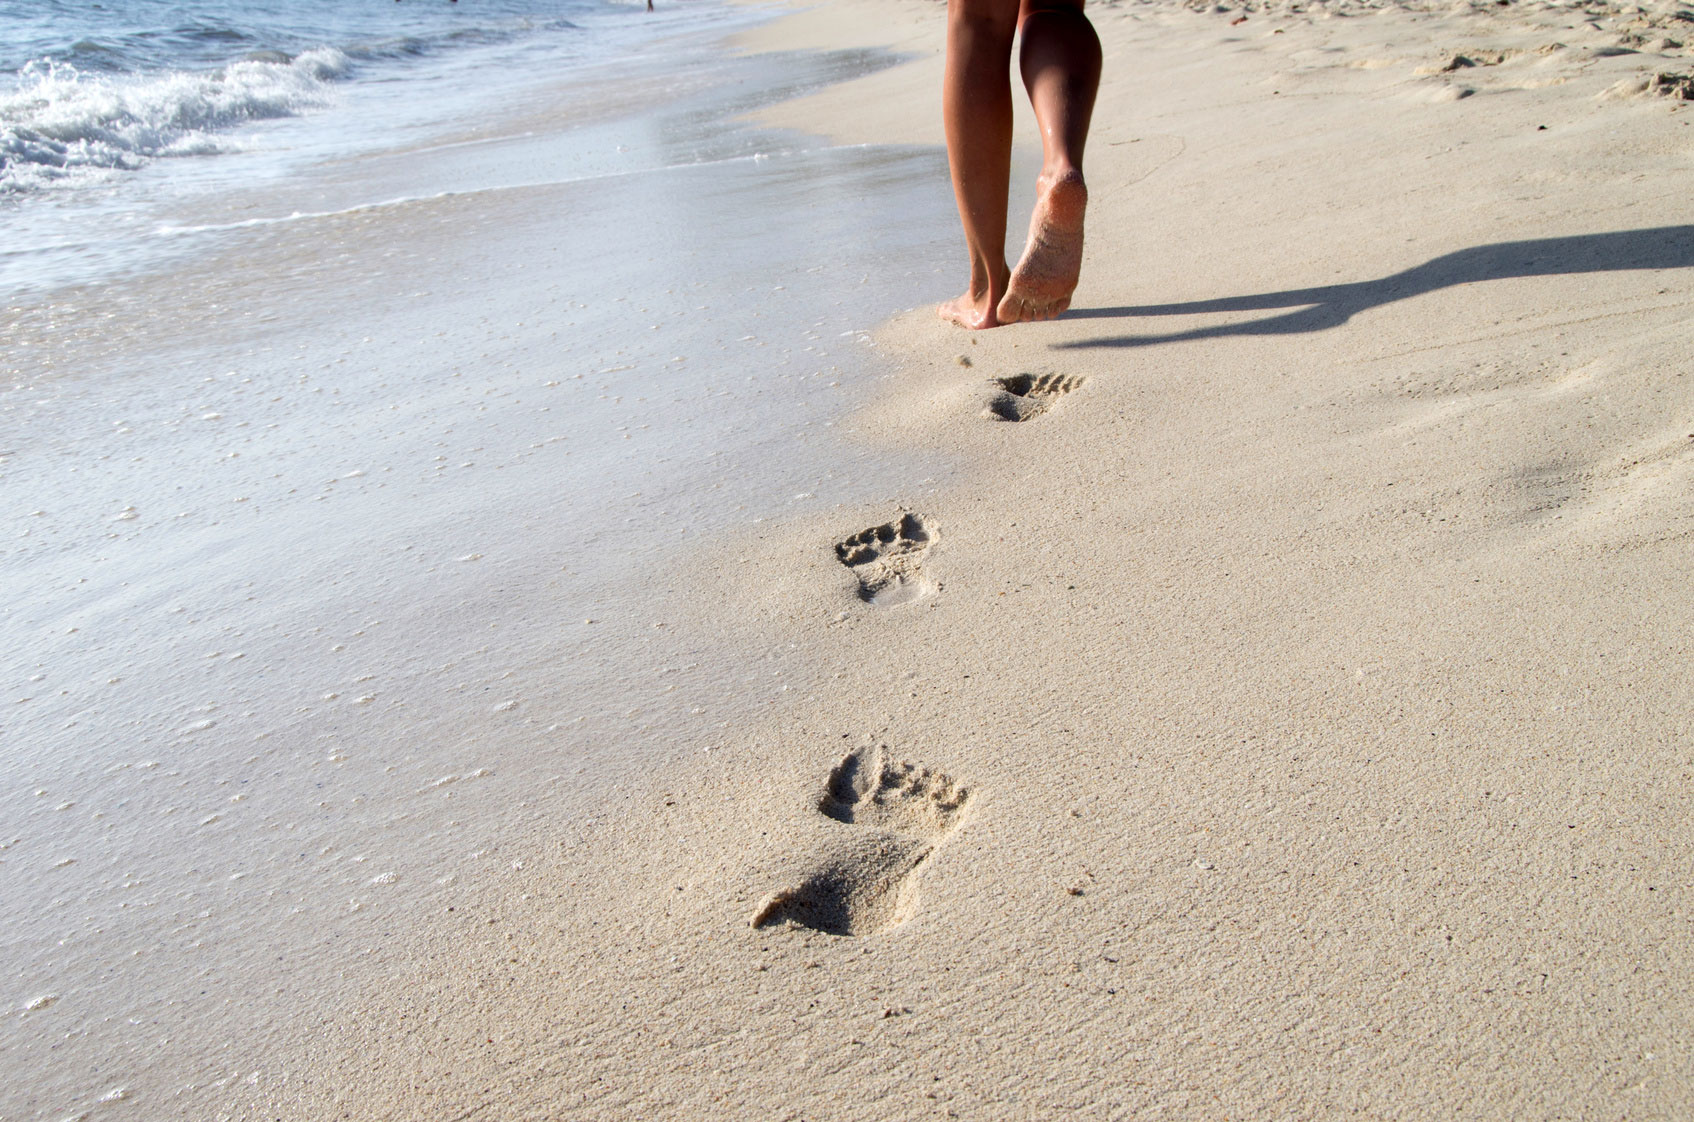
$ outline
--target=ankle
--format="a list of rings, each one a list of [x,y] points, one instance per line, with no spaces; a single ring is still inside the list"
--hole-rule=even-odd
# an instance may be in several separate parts
[[[1010,267],[1002,264],[997,272],[992,274],[976,267],[972,269],[967,294],[973,302],[984,303],[991,307],[1003,296],[1010,283]]]
[[[1062,182],[1074,182],[1080,184],[1085,182],[1080,165],[1068,161],[1061,163],[1043,167],[1038,179],[1041,184],[1051,187]]]

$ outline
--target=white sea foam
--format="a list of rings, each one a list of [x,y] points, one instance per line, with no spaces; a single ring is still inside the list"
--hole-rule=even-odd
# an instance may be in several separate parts
[[[334,82],[347,74],[352,63],[340,49],[318,47],[293,58],[274,56],[244,60],[204,73],[176,71],[138,76],[87,75],[63,64],[26,67],[17,89],[0,96],[0,193],[16,193],[138,167],[158,157],[213,154],[229,149],[228,131],[256,121],[291,116],[329,103]]]

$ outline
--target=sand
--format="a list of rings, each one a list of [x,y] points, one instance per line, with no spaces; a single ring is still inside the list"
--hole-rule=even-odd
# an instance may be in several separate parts
[[[675,569],[674,626],[721,642],[749,680],[780,671],[786,690],[731,727],[686,734],[688,757],[620,790],[598,815],[511,840],[524,868],[464,896],[382,951],[388,976],[297,1031],[311,1040],[238,1092],[278,1118],[1676,1118],[1694,1112],[1690,918],[1690,549],[1694,539],[1694,227],[1686,226],[1691,113],[1651,75],[1689,71],[1678,11],[1512,5],[1284,10],[1095,4],[1107,65],[1087,166],[1092,200],[1082,287],[1060,321],[967,335],[917,308],[877,334],[894,376],[850,425],[865,447],[922,450],[950,466],[886,503],[774,521],[703,546]],[[743,45],[750,50],[882,44],[911,55],[906,64],[766,110],[763,120],[857,144],[936,144],[941,8],[918,0],[854,0],[782,20]]]
[[[822,55],[731,56],[720,39],[758,16],[709,4],[681,16],[714,29],[617,65],[617,86],[660,74],[635,117],[594,112],[602,75],[540,70],[512,117],[443,110],[440,132],[478,131],[477,143],[403,144],[168,207],[176,224],[221,229],[164,238],[174,257],[41,298],[9,294],[0,324],[0,476],[13,504],[0,515],[0,708],[0,947],[0,1118],[60,1122],[119,1102],[146,1119],[215,1117],[235,1084],[273,1073],[305,1025],[388,975],[385,956],[478,881],[510,869],[549,828],[593,815],[610,790],[783,691],[765,666],[756,687],[715,638],[668,625],[663,559],[692,556],[692,542],[801,510],[885,500],[930,470],[921,451],[901,456],[838,436],[834,424],[884,370],[863,329],[912,304],[913,279],[941,295],[935,268],[951,232],[941,156],[925,149],[840,148],[736,122],[747,108],[877,63]],[[751,209],[784,219],[750,232],[727,218]]]

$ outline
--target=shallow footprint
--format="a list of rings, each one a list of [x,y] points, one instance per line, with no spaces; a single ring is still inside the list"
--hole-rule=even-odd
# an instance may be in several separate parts
[[[957,826],[970,794],[945,775],[910,763],[887,761],[883,747],[850,753],[832,770],[817,809],[844,827],[833,835],[831,848],[795,886],[769,894],[749,919],[753,928],[787,923],[836,935],[866,935],[886,930],[906,920],[916,908],[917,871]]]
[[[1003,421],[1022,422],[1046,412],[1062,396],[1080,387],[1084,381],[1083,377],[1052,374],[1037,375],[1025,373],[994,380],[998,390],[987,406],[987,415]]]
[[[859,578],[859,599],[880,606],[890,606],[915,600],[930,591],[930,585],[922,578],[921,561],[937,537],[934,530],[920,517],[907,512],[895,521],[862,531],[837,544],[836,551],[839,560]]]
[[[1601,549],[1630,549],[1694,538],[1694,432],[1680,426],[1635,445],[1619,450],[1611,459],[1588,470],[1577,482],[1584,499],[1564,522],[1566,532]]]

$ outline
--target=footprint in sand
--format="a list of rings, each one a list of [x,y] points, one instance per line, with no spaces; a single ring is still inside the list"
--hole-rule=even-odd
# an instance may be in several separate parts
[[[868,935],[902,924],[916,910],[917,871],[959,824],[970,795],[943,774],[913,764],[886,760],[884,746],[849,753],[831,772],[817,810],[842,825],[834,834],[832,848],[795,887],[774,891],[761,902],[749,920],[751,928],[789,924],[837,935]]]
[[[929,593],[931,586],[922,576],[921,563],[937,536],[933,528],[917,515],[906,513],[895,521],[865,530],[837,544],[836,551],[839,560],[853,572],[859,581],[859,597],[868,603],[884,607],[909,602]]]
[[[1017,422],[1027,421],[1047,411],[1062,396],[1080,387],[1084,381],[1083,377],[1052,374],[1031,374],[1025,373],[994,380],[998,389],[987,405],[986,415],[999,420]]]

